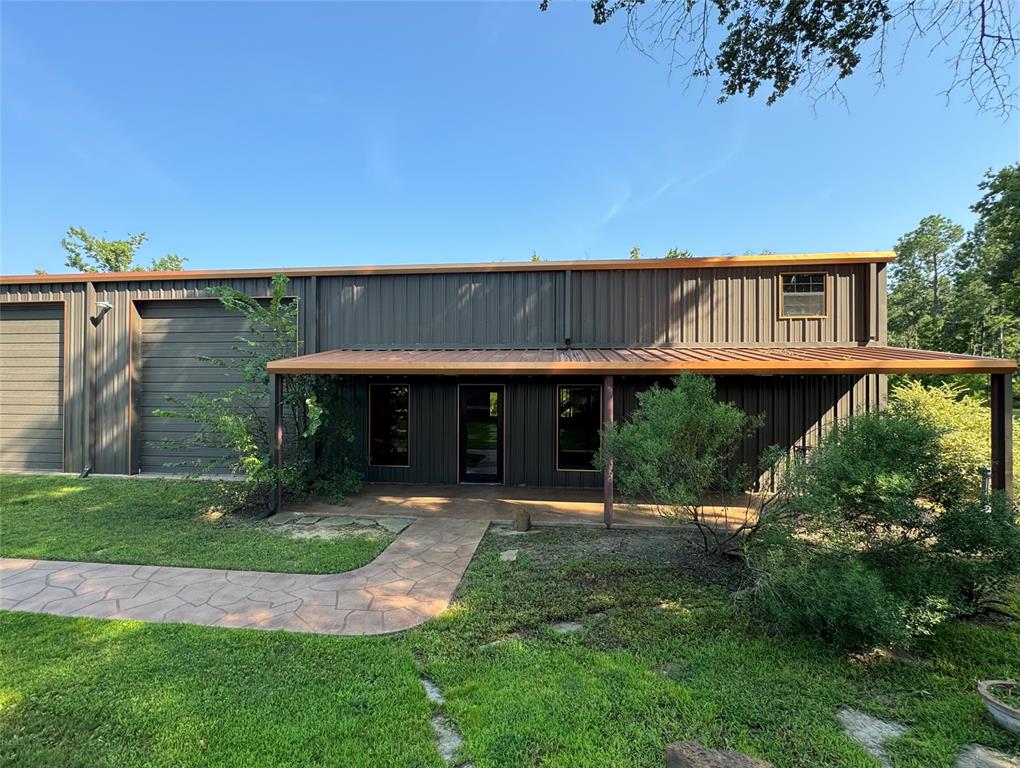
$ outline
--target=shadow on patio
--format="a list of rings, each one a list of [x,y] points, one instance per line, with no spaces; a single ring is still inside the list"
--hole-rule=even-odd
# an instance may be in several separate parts
[[[347,515],[437,517],[512,522],[516,509],[527,508],[534,524],[579,525],[603,526],[603,502],[602,489],[545,488],[473,485],[424,485],[388,483],[369,483],[344,506],[333,505],[319,501],[286,504],[285,511],[308,514],[342,514]],[[613,526],[661,526],[673,523],[649,506],[634,507],[618,501],[614,507]],[[735,527],[745,521],[745,503],[754,511],[758,498],[750,495],[737,500],[741,507],[706,507],[706,515],[710,520]]]

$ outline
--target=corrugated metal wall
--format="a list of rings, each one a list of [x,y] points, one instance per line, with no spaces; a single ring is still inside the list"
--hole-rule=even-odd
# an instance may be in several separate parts
[[[697,269],[630,271],[579,271],[572,273],[571,322],[574,346],[759,346],[832,343],[851,344],[868,340],[868,297],[869,265],[838,265],[823,270],[809,267],[789,268]],[[820,319],[779,319],[778,277],[782,272],[828,272],[828,316]]]
[[[561,344],[563,337],[563,272],[487,272],[475,273],[325,277],[318,279],[319,345],[322,350],[358,347],[541,347]]]
[[[829,267],[536,271],[304,277],[292,278],[288,293],[300,302],[302,353],[347,347],[557,347],[569,337],[573,346],[654,345],[759,345],[885,342],[885,265],[864,264]],[[269,278],[226,280],[172,280],[0,286],[0,301],[67,301],[66,343],[65,467],[72,472],[91,464],[96,472],[125,473],[137,466],[139,414],[131,410],[132,376],[137,385],[138,312],[134,302],[207,299],[206,287],[224,283],[252,296],[269,296]],[[507,451],[507,483],[596,485],[599,476],[563,476],[551,469],[554,444],[532,432],[540,427],[528,412],[555,414],[555,392],[529,379],[508,380],[506,437],[536,447],[517,457]],[[415,424],[417,433],[437,435],[428,446],[426,477],[456,479],[456,436],[438,416],[456,410],[456,393],[449,382],[421,383],[415,388],[429,405],[412,418],[438,419]],[[829,316],[823,320],[780,320],[776,307],[779,273],[800,270],[829,272]],[[114,307],[95,330],[88,322],[98,300],[109,301]]]
[[[344,376],[344,393],[352,407],[356,445],[367,457],[368,445],[367,393],[369,382],[409,382],[411,403],[410,468],[368,467],[367,480],[374,481],[420,483],[457,483],[458,439],[457,429],[458,383],[502,384],[506,387],[505,438],[506,485],[596,488],[602,485],[602,473],[556,470],[557,385],[574,383],[601,384],[601,377],[574,378],[542,377],[473,378],[467,377],[374,377]],[[777,445],[787,450],[816,446],[821,433],[850,414],[878,409],[885,400],[885,378],[877,375],[861,376],[832,376],[716,377],[718,400],[733,403],[750,416],[762,416],[763,424],[742,444],[733,463],[747,465],[757,475],[757,458],[770,446]],[[617,377],[614,401],[617,419],[624,420],[637,408],[637,393],[657,382],[667,384],[669,380],[646,377]]]

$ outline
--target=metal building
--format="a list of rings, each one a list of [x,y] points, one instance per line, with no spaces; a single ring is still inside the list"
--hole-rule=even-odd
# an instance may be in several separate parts
[[[293,358],[270,364],[274,379],[293,373],[343,374],[354,408],[357,439],[368,459],[368,480],[422,483],[477,482],[560,487],[601,487],[608,481],[590,465],[600,423],[627,416],[640,389],[686,369],[716,376],[719,396],[764,419],[764,426],[742,447],[742,460],[752,463],[766,445],[810,446],[827,426],[850,413],[883,407],[887,374],[900,372],[985,373],[993,379],[993,486],[1011,487],[1011,361],[888,347],[885,275],[890,253],[838,253],[651,260],[470,264],[424,266],[10,276],[0,279],[0,469],[129,474],[164,471],[178,457],[158,445],[186,425],[152,415],[170,397],[225,388],[230,382],[197,358],[228,354],[241,322],[207,294],[207,287],[226,284],[254,297],[268,297],[272,275],[288,275],[290,296],[299,304],[300,345]]]

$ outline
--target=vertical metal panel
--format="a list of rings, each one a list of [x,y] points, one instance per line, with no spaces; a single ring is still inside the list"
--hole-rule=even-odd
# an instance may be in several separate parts
[[[333,276],[319,278],[319,313],[322,323],[320,349],[330,349],[372,346],[391,347],[528,347],[561,345],[564,326],[562,315],[563,291],[563,272],[486,272],[481,273]]]
[[[575,488],[602,488],[602,474],[597,472],[562,471],[556,469],[557,385],[575,383],[601,385],[601,377],[584,377],[559,379],[550,377],[514,377],[506,380],[507,412],[506,426],[507,436],[507,485],[514,485]]]
[[[342,391],[354,423],[355,448],[366,459],[366,480],[376,482],[437,483],[457,483],[457,379],[438,377],[378,377],[350,376],[341,378]],[[383,467],[367,466],[368,448],[368,389],[369,383],[410,383],[410,467]]]
[[[63,464],[65,471],[79,472],[88,462],[88,414],[85,384],[88,360],[86,352],[87,329],[92,327],[87,324],[87,284],[26,284],[0,286],[0,302],[22,303],[43,302],[62,302],[65,307],[63,329],[64,363],[63,373],[64,381],[64,415]]]
[[[824,269],[799,266],[719,269],[574,271],[568,274],[571,281],[571,324],[575,346],[764,346],[780,344],[815,345],[830,343],[849,344],[868,341],[859,318],[866,311],[864,289],[868,276],[868,265],[834,265]],[[780,319],[778,301],[780,273],[824,271],[829,275],[827,316],[823,318]]]

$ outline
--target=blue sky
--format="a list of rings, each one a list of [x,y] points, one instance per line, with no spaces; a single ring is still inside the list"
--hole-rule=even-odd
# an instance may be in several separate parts
[[[624,258],[635,243],[650,257],[677,246],[704,256],[767,249],[779,252],[887,249],[925,214],[939,212],[967,224],[982,172],[1017,160],[1020,122],[979,113],[960,96],[946,104],[947,67],[921,49],[880,91],[865,73],[845,85],[848,106],[792,94],[773,107],[740,96],[717,106],[714,90],[688,89],[665,68],[623,44],[620,24],[593,27],[588,6],[557,3],[544,15],[534,3],[306,4],[2,3],[2,272],[64,271],[59,239],[71,224],[111,237],[144,230],[151,235],[143,259],[172,251],[189,258],[189,269],[528,259],[534,249],[547,259]]]

